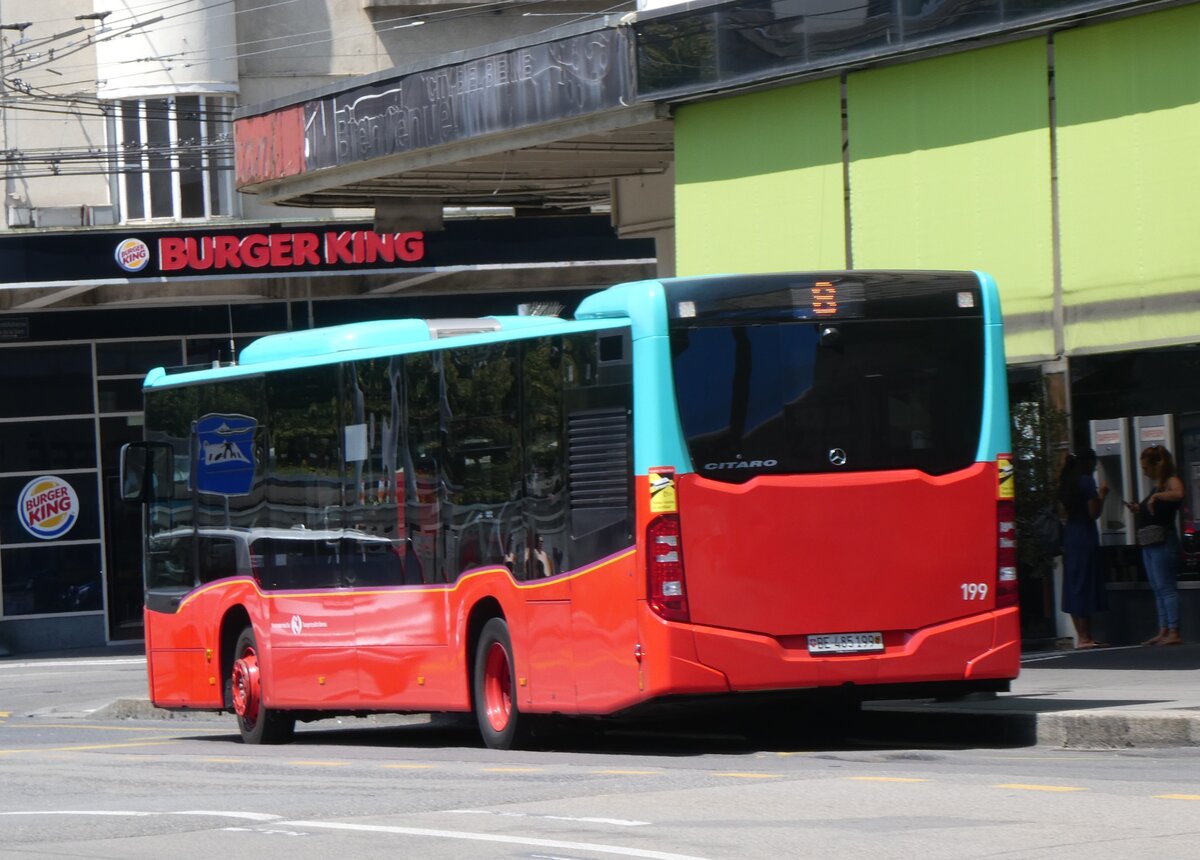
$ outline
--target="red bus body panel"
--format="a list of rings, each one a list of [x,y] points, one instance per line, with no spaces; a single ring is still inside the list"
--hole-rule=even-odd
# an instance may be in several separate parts
[[[995,609],[997,471],[994,463],[980,463],[962,471],[936,478],[916,471],[760,478],[745,484],[726,484],[687,474],[677,480],[687,594],[698,662],[723,672],[734,690],[749,690],[864,683],[886,683],[1016,677],[1019,666],[1019,627],[1017,609]],[[881,654],[812,656],[808,651],[809,634],[882,632],[886,651]],[[989,591],[982,601],[963,585],[984,583]]]
[[[517,583],[505,568],[470,571],[453,586],[413,586],[320,592],[262,592],[250,577],[216,581],[187,596],[175,614],[146,611],[152,701],[162,708],[221,709],[223,696],[220,647],[222,620],[234,609],[249,614],[259,643],[264,702],[268,707],[336,711],[469,711],[471,645],[466,639],[471,610],[485,600],[498,600],[513,633],[519,703],[528,712],[608,713],[637,703],[637,590],[641,582],[632,548],[575,572],[532,583]]]
[[[764,478],[736,486],[689,475],[678,476],[677,492],[690,623],[666,622],[653,613],[646,598],[645,533],[651,518],[647,477],[636,477],[637,545],[581,569],[538,581],[517,582],[504,567],[467,571],[454,585],[264,593],[250,576],[212,582],[185,597],[176,614],[146,612],[152,700],[163,708],[222,708],[221,623],[231,611],[248,614],[257,634],[262,660],[264,702],[268,707],[336,711],[468,711],[471,706],[470,613],[484,603],[498,604],[512,630],[518,702],[528,713],[609,714],[661,696],[795,689],[848,684],[882,684],[1014,678],[1019,668],[1019,626],[1017,608],[995,608],[997,466],[985,463],[936,479],[916,472]],[[808,634],[881,632],[884,653],[811,655]],[[963,584],[987,583],[987,599],[966,599]]]

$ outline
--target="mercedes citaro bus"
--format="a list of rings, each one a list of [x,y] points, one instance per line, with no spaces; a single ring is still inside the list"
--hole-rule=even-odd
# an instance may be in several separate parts
[[[1012,479],[1001,317],[995,283],[980,272],[847,271],[664,279],[617,285],[583,299],[572,319],[539,316],[377,321],[266,336],[246,346],[233,366],[152,370],[145,381],[145,438],[123,451],[123,494],[145,506],[145,630],[152,701],[161,708],[233,711],[247,743],[286,742],[298,720],[380,712],[473,712],[489,747],[513,748],[549,715],[625,715],[673,703],[786,701],[800,691],[837,687],[862,698],[1004,690],[1019,670],[1019,643]]]

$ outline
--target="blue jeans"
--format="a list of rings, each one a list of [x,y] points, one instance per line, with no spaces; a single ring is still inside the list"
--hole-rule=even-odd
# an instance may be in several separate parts
[[[1179,609],[1177,587],[1180,548],[1178,536],[1173,529],[1169,529],[1166,542],[1160,544],[1141,547],[1144,566],[1155,596],[1156,606],[1160,628],[1179,629]]]

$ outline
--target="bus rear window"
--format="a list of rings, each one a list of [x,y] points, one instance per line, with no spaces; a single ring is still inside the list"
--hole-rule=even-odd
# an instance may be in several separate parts
[[[688,325],[686,320],[676,320],[670,332],[679,415],[694,466],[699,475],[737,484],[760,475],[910,469],[941,475],[974,463],[982,417],[984,343],[982,319],[973,316],[957,318],[815,321],[751,324]]]

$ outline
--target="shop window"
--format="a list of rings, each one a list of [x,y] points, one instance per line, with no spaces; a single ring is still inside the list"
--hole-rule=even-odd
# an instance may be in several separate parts
[[[96,464],[94,421],[90,419],[43,420],[0,423],[0,472],[50,472],[94,468]]]
[[[236,214],[233,181],[231,99],[212,96],[178,96],[156,99],[117,101],[109,128],[118,152],[116,182],[118,188],[122,223],[156,220],[203,219]]]
[[[60,415],[81,415],[94,413],[91,346],[43,347],[22,347],[0,348],[0,410],[0,418]]]
[[[141,377],[148,371],[156,367],[174,367],[182,364],[180,343],[178,339],[159,341],[139,341],[124,343],[97,343],[96,348],[97,373],[101,376],[121,376],[135,375]]]
[[[122,412],[137,412],[142,410],[142,377],[130,379],[103,379],[98,381],[97,386],[99,401],[99,411],[103,413]]]
[[[245,346],[252,342],[257,337],[238,337],[231,343],[231,339],[227,336],[216,338],[197,338],[189,339],[186,343],[186,357],[185,364],[189,365],[208,364],[215,362],[222,362],[227,363],[233,361]]]
[[[86,545],[54,545],[8,549],[0,553],[0,565],[3,569],[2,592],[3,616],[8,617],[60,613],[97,611],[103,608],[100,555],[100,544]]]

